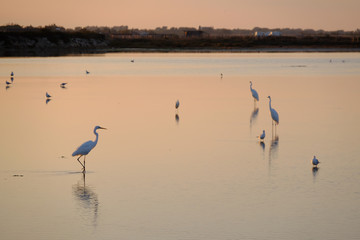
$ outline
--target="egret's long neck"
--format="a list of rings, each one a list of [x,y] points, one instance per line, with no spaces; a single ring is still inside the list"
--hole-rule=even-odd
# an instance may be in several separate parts
[[[269,98],[269,107],[271,111],[271,98]]]
[[[94,134],[96,135],[96,138],[94,142],[95,144],[96,145],[98,141],[98,132],[97,134],[96,130],[94,130]]]

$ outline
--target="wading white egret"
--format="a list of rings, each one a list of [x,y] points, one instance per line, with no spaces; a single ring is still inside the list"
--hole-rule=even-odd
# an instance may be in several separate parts
[[[50,93],[49,95],[47,91],[46,94],[46,98],[51,98],[51,97]]]
[[[318,164],[320,163],[316,157],[314,155],[314,158],[312,160],[312,164],[317,167]]]
[[[269,106],[271,114],[272,119],[275,123],[277,126],[279,123],[279,116],[276,110],[271,107],[271,98],[272,97],[268,96],[269,100]]]
[[[257,91],[256,90],[252,88],[252,83],[250,80],[250,88],[252,95],[254,99],[254,102],[259,101],[259,97]]]
[[[98,139],[98,135],[97,130],[100,129],[107,129],[99,126],[95,126],[94,131],[93,131],[96,136],[95,142],[90,140],[84,143],[75,150],[72,154],[72,156],[79,156],[77,159],[77,161],[81,164],[83,168],[83,172],[85,172],[85,159],[87,154],[97,145]],[[83,155],[84,157],[84,163],[80,163],[82,162],[79,160]]]
[[[175,106],[176,109],[180,108],[179,107],[179,103],[180,105],[179,100],[177,100]]]

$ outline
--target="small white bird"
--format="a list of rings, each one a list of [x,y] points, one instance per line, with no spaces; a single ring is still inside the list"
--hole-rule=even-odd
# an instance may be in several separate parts
[[[316,157],[315,155],[314,158],[312,160],[312,164],[317,167],[318,164],[320,163]]]
[[[179,100],[177,100],[175,106],[176,109],[180,108],[179,107],[179,103],[180,105]]]
[[[61,83],[60,86],[61,88],[65,88],[67,83],[65,82],[66,83]]]
[[[265,136],[265,130],[263,130],[263,132],[259,137],[260,140],[264,140]]]
[[[259,101],[259,97],[257,91],[256,90],[252,88],[252,83],[250,80],[250,88],[252,95],[254,99],[254,102]]]
[[[98,139],[98,135],[97,130],[100,129],[107,129],[99,126],[95,126],[94,131],[94,133],[96,136],[95,142],[90,140],[84,143],[75,150],[72,154],[72,156],[79,156],[77,159],[77,161],[81,164],[83,168],[83,172],[85,172],[85,159],[87,154],[97,145]],[[82,162],[79,160],[83,155],[84,157],[84,163],[80,163]]]
[[[51,97],[50,93],[49,95],[47,91],[46,94],[46,98],[51,98]]]

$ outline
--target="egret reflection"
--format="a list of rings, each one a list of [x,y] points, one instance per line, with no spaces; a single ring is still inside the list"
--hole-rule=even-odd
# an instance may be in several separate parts
[[[277,158],[277,155],[279,143],[279,136],[277,135],[273,135],[270,145],[269,150],[269,163],[270,165],[273,158]]]
[[[79,209],[81,212],[81,216],[85,218],[87,220],[91,220],[92,223],[95,228],[97,225],[98,214],[99,206],[98,196],[97,195],[90,186],[87,186],[85,181],[86,175],[87,174],[83,173],[82,180],[80,180],[77,184],[73,185],[73,194],[79,205]]]
[[[318,173],[319,169],[317,166],[313,166],[315,167],[312,167],[313,180],[315,181]]]
[[[256,120],[259,112],[259,108],[254,106],[254,108],[251,114],[250,119],[250,130],[253,124]]]

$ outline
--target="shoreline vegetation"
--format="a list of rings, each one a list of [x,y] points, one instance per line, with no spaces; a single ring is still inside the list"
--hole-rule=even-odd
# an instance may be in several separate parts
[[[215,29],[210,27],[188,28],[169,28],[165,27],[148,30],[130,29],[126,26],[112,27],[92,27],[68,29],[54,25],[42,27],[24,27],[17,25],[0,26],[0,57],[15,56],[55,56],[118,52],[360,52],[360,30],[352,31],[334,31],[291,29],[277,29],[255,28],[251,30],[230,29]]]

